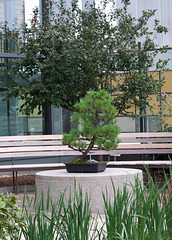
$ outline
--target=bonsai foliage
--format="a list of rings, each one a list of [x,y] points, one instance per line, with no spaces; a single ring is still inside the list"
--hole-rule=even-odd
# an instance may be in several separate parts
[[[120,132],[120,128],[115,124],[116,122],[115,118],[117,111],[113,104],[113,99],[107,91],[103,90],[97,91],[89,91],[85,97],[81,101],[75,105],[76,111],[71,118],[71,122],[81,124],[81,130],[74,129],[68,134],[63,135],[62,143],[68,145],[72,149],[80,151],[82,154],[81,161],[87,161],[86,158],[87,155],[95,146],[99,149],[107,150],[108,151],[117,147],[119,142],[117,137]]]
[[[57,107],[61,106],[69,110],[73,110],[73,105],[80,101],[86,94],[89,89],[93,90],[104,89],[113,94],[114,96],[113,102],[118,111],[118,114],[127,115],[135,115],[135,109],[143,109],[147,106],[151,107],[150,103],[151,95],[159,93],[160,88],[164,83],[164,77],[159,82],[159,75],[149,74],[147,72],[153,65],[155,70],[163,71],[167,61],[160,60],[154,63],[154,58],[160,53],[165,52],[165,47],[158,48],[155,42],[157,36],[167,31],[165,27],[159,25],[159,21],[155,19],[154,28],[150,30],[148,23],[155,14],[156,10],[151,10],[143,11],[139,18],[135,19],[128,11],[129,0],[122,0],[123,4],[123,8],[117,9],[114,2],[109,0],[102,0],[100,6],[88,5],[85,6],[85,11],[80,9],[76,0],[71,1],[71,8],[66,9],[63,0],[57,5],[51,1],[47,0],[43,20],[43,24],[39,22],[39,11],[35,8],[31,24],[31,28],[26,27],[23,31],[24,35],[8,32],[8,37],[12,39],[18,45],[18,53],[25,55],[25,58],[19,59],[12,69],[8,69],[8,74],[7,81],[2,84],[7,89],[6,98],[17,97],[23,99],[23,104],[20,109],[27,114],[32,113],[37,106],[40,111],[51,105]],[[137,44],[142,40],[142,44]]]

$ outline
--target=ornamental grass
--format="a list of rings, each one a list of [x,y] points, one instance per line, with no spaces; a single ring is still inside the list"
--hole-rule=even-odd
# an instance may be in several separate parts
[[[112,181],[113,197],[109,195],[108,190],[102,193],[104,208],[104,214],[100,215],[99,213],[93,215],[91,210],[90,203],[91,199],[88,193],[84,199],[83,195],[82,188],[76,189],[76,183],[74,189],[70,190],[75,192],[73,198],[71,193],[67,200],[64,192],[61,196],[56,202],[51,202],[50,192],[50,188],[47,193],[47,201],[44,203],[44,192],[38,201],[37,192],[35,189],[35,194],[30,200],[26,191],[24,194],[22,212],[22,220],[24,223],[20,228],[20,234],[12,236],[12,233],[10,239],[15,239],[19,240],[23,239],[30,240],[108,240],[168,240],[172,239],[172,190],[171,186],[172,172],[170,174],[170,178],[165,175],[165,182],[162,188],[160,184],[154,183],[147,169],[149,180],[145,186],[137,177],[131,191],[127,191],[127,186],[124,185],[122,191],[115,187],[115,183]],[[3,216],[1,212],[1,224],[3,221]],[[7,228],[5,232],[9,232]]]

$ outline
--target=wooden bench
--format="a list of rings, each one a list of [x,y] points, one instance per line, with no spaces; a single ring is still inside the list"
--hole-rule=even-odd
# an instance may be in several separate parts
[[[60,157],[63,156],[71,156],[76,155],[80,156],[82,154],[78,151],[75,151],[71,149],[67,146],[62,145],[62,135],[33,135],[31,136],[18,136],[0,137],[0,159],[6,158],[10,158],[13,163],[15,158],[22,158],[26,157],[30,158],[35,157],[59,157],[59,163],[60,161]],[[95,148],[92,152],[91,150],[92,155],[102,154],[105,155],[109,155],[110,153],[106,151],[100,150],[99,150]]]
[[[63,135],[31,135],[29,136],[18,136],[0,137],[0,159],[5,158],[9,158],[13,159],[23,157],[37,157],[58,156],[60,161],[60,157],[63,156],[81,155],[81,153],[77,151],[72,150],[66,146],[63,146],[61,140]],[[117,148],[108,152],[107,151],[99,150],[95,148],[92,151],[92,155],[102,154],[105,155],[118,155],[141,154],[139,155],[146,154],[172,154],[172,132],[157,132],[155,133],[121,133],[119,136],[121,142]]]
[[[65,165],[61,163],[61,157],[68,156],[79,156],[82,154],[67,147],[62,145],[62,135],[32,135],[28,136],[16,136],[0,137],[0,172],[13,172],[13,189],[17,194],[18,176],[18,172],[29,171],[38,171],[47,170],[60,169],[65,167]],[[16,164],[16,159],[20,159],[21,163],[25,158],[28,159],[38,158],[42,159],[51,157],[56,157],[58,163],[34,164]],[[93,155],[109,155],[109,152],[95,149],[90,153]],[[4,159],[10,159],[11,163],[7,165],[2,165]]]
[[[62,135],[32,135],[28,136],[14,136],[0,137],[0,159],[11,159],[11,165],[3,165],[0,161],[0,171],[2,172],[13,171],[13,186],[16,185],[17,180],[17,171],[33,171],[34,168],[37,171],[43,170],[58,169],[59,167],[58,163],[52,164],[51,162],[45,165],[43,164],[31,164],[23,165],[25,164],[15,165],[15,159],[21,159],[26,158],[31,159],[35,157],[45,158],[46,157],[58,157],[58,162],[61,163],[61,157],[66,156],[78,156],[82,154],[77,151],[72,150],[66,146],[62,146]],[[94,148],[91,153],[93,155],[101,155],[114,156],[114,160],[116,160],[116,156],[121,155],[125,156],[127,161],[128,155],[140,155],[151,154],[155,157],[155,154],[172,154],[172,133],[166,132],[158,132],[154,133],[121,133],[119,137],[121,141],[117,149],[112,150],[108,152]],[[140,162],[136,161],[126,162],[117,161],[116,163],[108,163],[108,166],[115,167],[131,167],[135,168],[144,167],[145,161]],[[160,167],[164,167],[165,162],[150,161],[145,164],[152,168]],[[168,161],[166,166],[171,166],[171,161]],[[16,175],[14,178],[14,173],[16,173]],[[168,160],[167,158],[162,160]]]
[[[153,154],[153,158],[156,154],[165,154],[169,155],[172,154],[172,132],[150,132],[148,133],[121,133],[119,137],[121,141],[121,143],[114,153],[123,155],[122,154],[126,156],[130,154],[140,154],[138,155],[145,154]],[[155,160],[154,158],[152,159]]]

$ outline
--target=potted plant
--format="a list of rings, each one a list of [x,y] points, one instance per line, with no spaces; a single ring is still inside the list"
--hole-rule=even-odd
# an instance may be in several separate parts
[[[89,91],[85,97],[78,103],[74,106],[76,110],[71,118],[71,122],[81,124],[81,130],[72,129],[69,134],[64,133],[63,136],[62,143],[74,150],[80,151],[82,153],[81,157],[70,162],[66,163],[66,168],[68,172],[95,172],[104,171],[106,167],[106,163],[101,163],[92,159],[88,160],[87,156],[93,148],[95,149],[99,149],[108,151],[114,149],[118,146],[119,140],[117,136],[120,132],[120,128],[116,125],[116,121],[115,117],[117,113],[117,111],[113,104],[113,99],[107,91],[103,90],[96,91]]]

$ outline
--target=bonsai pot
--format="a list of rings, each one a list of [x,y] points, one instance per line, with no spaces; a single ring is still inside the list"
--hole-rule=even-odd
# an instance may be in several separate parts
[[[95,173],[102,172],[106,169],[106,165],[107,163],[105,160],[104,162],[90,163],[65,163],[67,172],[72,173]]]

